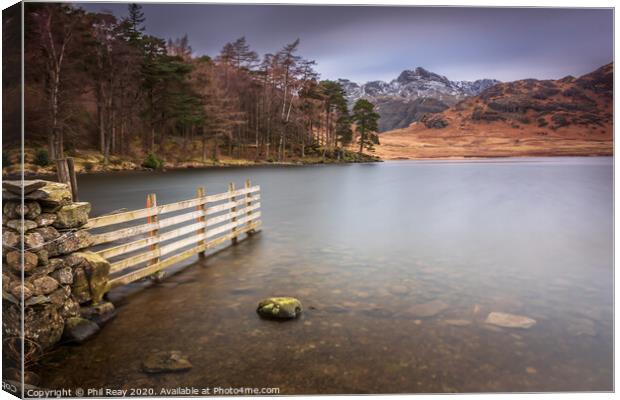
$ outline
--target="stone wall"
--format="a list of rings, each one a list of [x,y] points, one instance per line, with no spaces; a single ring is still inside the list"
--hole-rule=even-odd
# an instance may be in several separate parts
[[[3,337],[20,337],[20,318],[23,294],[25,325],[25,338],[35,343],[44,351],[62,340],[81,342],[98,331],[99,326],[114,316],[113,304],[101,301],[106,290],[110,265],[104,258],[86,250],[92,243],[92,235],[81,227],[87,222],[91,206],[86,202],[72,202],[70,188],[64,184],[39,180],[31,181],[3,181],[3,233],[2,237],[3,253],[2,281],[3,295]],[[20,204],[23,192],[24,205]]]

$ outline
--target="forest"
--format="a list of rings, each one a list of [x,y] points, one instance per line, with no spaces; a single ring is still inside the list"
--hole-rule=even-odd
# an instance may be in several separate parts
[[[149,167],[157,168],[169,162],[193,159],[214,161],[227,158],[274,162],[311,158],[350,161],[366,160],[379,140],[376,134],[378,115],[369,101],[362,100],[348,106],[343,88],[336,81],[322,80],[316,70],[316,62],[299,55],[300,39],[293,39],[275,51],[261,56],[251,48],[244,36],[224,44],[218,55],[194,55],[188,36],[164,39],[147,34],[145,29],[147,22],[140,4],[129,4],[126,17],[119,19],[109,13],[90,13],[72,4],[48,3],[25,3],[24,30],[25,85],[24,89],[25,137],[26,147],[36,147],[35,162],[43,163],[76,154],[85,149],[98,150],[104,165],[119,158],[133,159]],[[18,99],[20,76],[16,73],[20,44],[19,13],[4,11],[3,22],[5,56],[3,85],[5,100],[4,113],[12,117],[3,119],[5,135],[3,150],[19,144],[20,135]]]

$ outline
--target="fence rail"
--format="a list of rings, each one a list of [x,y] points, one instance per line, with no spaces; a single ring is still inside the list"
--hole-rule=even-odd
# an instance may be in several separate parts
[[[248,179],[244,188],[237,190],[231,182],[228,192],[205,196],[204,188],[198,187],[196,198],[158,206],[155,193],[147,195],[147,208],[93,218],[89,220],[85,226],[93,236],[96,253],[109,260],[111,264],[111,278],[108,283],[108,290],[149,276],[197,254],[204,256],[205,251],[230,241],[234,244],[241,234],[251,234],[261,226],[260,197],[260,186],[252,186]],[[176,214],[161,218],[170,213]]]

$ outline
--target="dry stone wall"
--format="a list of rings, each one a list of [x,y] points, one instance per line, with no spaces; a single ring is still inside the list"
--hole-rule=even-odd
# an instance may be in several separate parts
[[[3,337],[20,337],[22,306],[24,314],[24,333],[26,338],[45,350],[62,340],[83,341],[99,330],[99,326],[114,316],[114,306],[102,300],[106,290],[110,265],[104,258],[87,250],[92,244],[92,235],[81,227],[88,221],[91,205],[86,202],[73,202],[69,187],[65,184],[40,180],[27,181],[3,181],[2,287],[3,301]]]

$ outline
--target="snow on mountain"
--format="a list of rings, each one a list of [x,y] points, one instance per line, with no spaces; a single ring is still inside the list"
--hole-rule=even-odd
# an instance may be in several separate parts
[[[413,100],[420,97],[431,97],[453,103],[465,97],[475,95],[500,82],[493,79],[482,79],[474,81],[452,81],[444,76],[428,71],[421,67],[417,67],[413,70],[405,70],[395,79],[389,82],[381,81],[372,81],[361,85],[346,79],[340,79],[339,81],[345,90],[349,101],[353,102],[360,98],[374,98],[388,96],[394,96]]]
[[[389,82],[381,81],[371,81],[361,85],[346,79],[338,79],[346,93],[348,102],[352,106],[354,102],[361,98],[365,98],[375,103],[383,121],[380,120],[380,131],[404,127],[420,118],[420,112],[417,108],[420,99],[437,99],[431,112],[438,112],[450,106],[467,97],[477,95],[486,89],[500,82],[493,79],[482,79],[474,81],[452,81],[444,76],[428,71],[421,67],[410,70],[405,70],[395,79]],[[408,103],[409,107],[403,107],[402,103]]]

